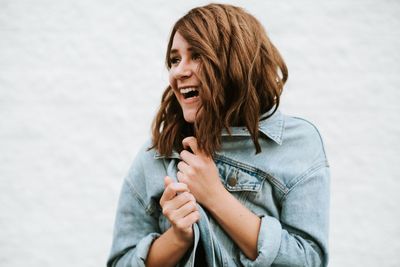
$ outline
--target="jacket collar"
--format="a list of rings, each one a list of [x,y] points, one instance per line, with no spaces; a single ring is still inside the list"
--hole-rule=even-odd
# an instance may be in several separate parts
[[[284,118],[281,112],[278,109],[272,116],[266,119],[261,119],[259,122],[259,131],[269,138],[275,142],[280,145],[282,144],[282,140],[284,128]],[[231,127],[231,136],[250,136],[249,130],[245,127]],[[221,136],[229,136],[229,133],[224,128]],[[265,113],[262,118],[269,115],[269,113]]]
[[[259,122],[259,131],[279,145],[282,145],[284,126],[284,117],[278,109],[272,116],[266,119],[262,119],[270,114],[270,112],[264,113]],[[222,137],[231,136],[250,136],[249,131],[244,127],[230,127],[231,135],[225,130],[227,129],[223,129],[221,133]],[[155,159],[162,158],[175,158],[179,159],[180,157],[179,153],[173,150],[171,155],[167,157],[160,155],[156,150],[154,157]]]

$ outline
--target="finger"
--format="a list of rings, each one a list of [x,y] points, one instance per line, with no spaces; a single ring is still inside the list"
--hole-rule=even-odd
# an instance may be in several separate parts
[[[177,178],[179,182],[187,184],[186,182],[187,182],[185,178],[185,175],[180,171],[178,171],[177,174]]]
[[[192,165],[198,160],[198,156],[195,155],[186,150],[182,150],[180,154],[181,159],[188,165]],[[178,164],[179,166],[179,163]],[[186,170],[187,172],[187,169]]]
[[[193,205],[197,210],[196,201],[193,195],[187,192],[183,192],[183,193],[178,195],[172,199],[165,202],[162,209],[164,216],[166,216],[171,223],[175,222],[174,223],[182,217],[184,217],[187,213],[184,212],[188,207],[180,211],[178,211],[188,203],[193,203],[192,207]]]
[[[165,189],[169,184],[173,183],[173,181],[171,177],[167,176],[165,176],[164,181]]]
[[[163,207],[165,202],[170,200],[175,197],[178,193],[187,192],[189,192],[190,191],[187,185],[183,183],[178,183],[172,182],[174,183],[170,183],[165,189],[161,197],[160,202],[161,207]]]
[[[180,161],[177,165],[178,170],[183,173],[187,173],[189,168],[190,168],[188,164],[184,161]]]
[[[177,209],[173,212],[172,217],[171,219],[176,222],[177,221],[187,216],[191,213],[195,211],[197,211],[197,206],[195,201],[191,201],[187,202],[182,206],[178,209]]]
[[[183,229],[189,227],[190,227],[195,223],[200,220],[200,216],[201,218],[199,211],[198,212],[197,210],[192,212],[180,220],[179,219],[178,226]]]
[[[189,192],[190,191],[187,184],[178,182],[174,182],[170,184],[169,184],[165,190],[164,191],[165,197],[167,197],[167,199],[171,199],[174,197],[179,193],[185,192]]]
[[[189,202],[196,202],[196,200],[192,194],[188,192],[183,192],[167,202],[164,207],[173,210],[177,210]]]
[[[182,141],[183,146],[185,149],[190,148],[193,152],[193,154],[197,154],[199,152],[198,150],[198,146],[197,139],[195,137],[191,136],[184,138]]]
[[[186,174],[180,171],[178,171],[177,174],[177,178],[180,183],[183,183],[188,185],[190,191],[190,181],[188,177],[189,177],[188,174]]]

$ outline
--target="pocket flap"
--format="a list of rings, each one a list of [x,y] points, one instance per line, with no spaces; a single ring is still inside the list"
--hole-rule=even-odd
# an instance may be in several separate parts
[[[233,192],[238,191],[250,191],[257,192],[261,189],[262,179],[258,177],[236,167],[231,166],[224,163],[219,162],[217,165],[219,172],[225,186],[228,190]]]

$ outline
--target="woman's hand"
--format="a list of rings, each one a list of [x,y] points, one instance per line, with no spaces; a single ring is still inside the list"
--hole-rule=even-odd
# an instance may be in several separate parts
[[[180,155],[182,159],[178,164],[178,170],[177,177],[180,182],[186,184],[198,202],[208,209],[211,215],[232,239],[247,257],[253,260],[257,258],[258,252],[257,248],[258,236],[261,223],[261,219],[255,214],[243,205],[231,194],[225,188],[221,182],[218,170],[212,158],[207,156],[198,149],[197,142],[194,137],[188,137],[183,140],[183,145],[185,148],[190,147],[193,153],[183,149]],[[242,224],[244,220],[247,224]]]
[[[191,194],[187,185],[182,183],[174,183],[171,178],[167,176],[164,180],[165,184],[165,189],[163,195],[161,196],[160,203],[164,216],[170,221],[173,230],[178,240],[184,243],[191,243],[193,240],[193,230],[192,225],[200,219],[200,214],[197,209],[196,200],[192,194]]]
[[[184,147],[189,148],[194,152],[192,153],[184,149],[180,154],[182,160],[177,164],[178,170],[177,177],[180,182],[186,184],[198,202],[207,207],[212,203],[213,197],[218,196],[219,193],[225,189],[220,180],[218,170],[212,158],[206,155],[200,150],[199,150],[196,138],[191,136],[186,138],[182,141]]]

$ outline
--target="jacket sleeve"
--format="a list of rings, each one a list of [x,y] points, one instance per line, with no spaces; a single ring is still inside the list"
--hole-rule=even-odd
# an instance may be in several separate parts
[[[115,221],[112,246],[110,255],[107,262],[107,267],[115,266],[118,267],[145,266],[145,262],[150,247],[153,241],[158,237],[160,232],[157,219],[153,215],[155,205],[145,202],[142,196],[146,190],[144,174],[139,159],[136,159],[123,183],[119,199]]]
[[[258,240],[258,256],[253,262],[249,259],[241,252],[240,259],[244,266],[288,266],[292,267],[297,266],[327,266],[328,260],[329,204],[329,169],[326,162],[312,168],[306,173],[297,179],[292,187],[283,199],[280,219],[266,215],[261,216],[261,225]]]

